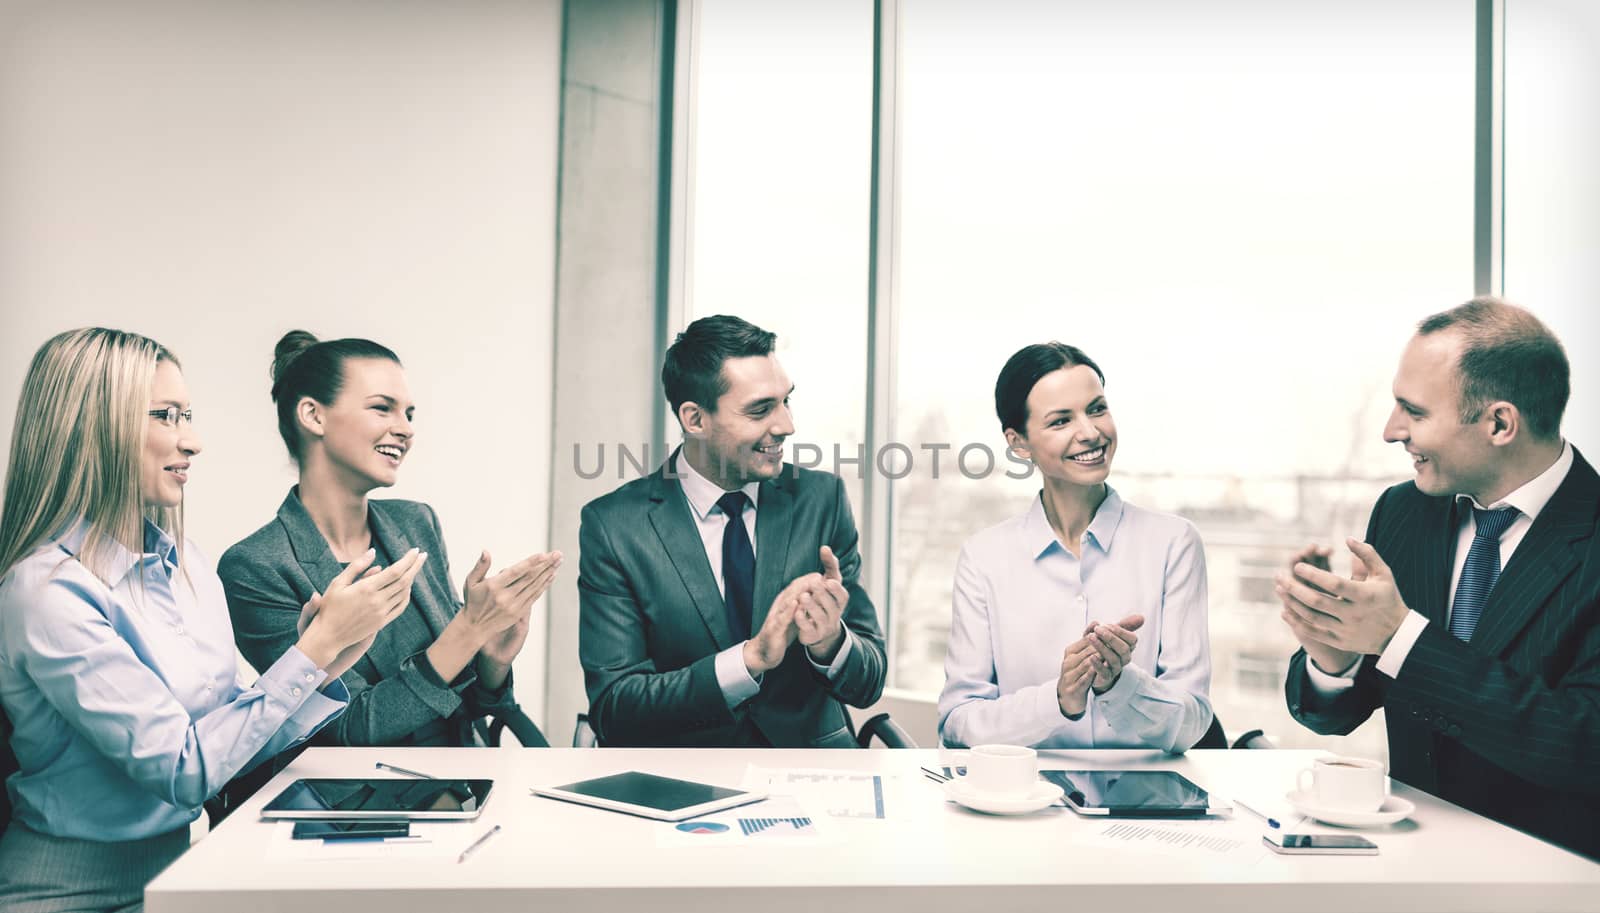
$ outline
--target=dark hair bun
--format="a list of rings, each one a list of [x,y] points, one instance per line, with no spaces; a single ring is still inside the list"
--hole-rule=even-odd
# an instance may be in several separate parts
[[[272,396],[275,401],[278,397],[283,379],[293,361],[305,351],[318,344],[319,340],[310,332],[298,329],[287,332],[278,342],[275,347],[270,371],[272,382]]]

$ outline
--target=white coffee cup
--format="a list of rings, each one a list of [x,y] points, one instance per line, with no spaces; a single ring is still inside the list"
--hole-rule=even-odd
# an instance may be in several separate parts
[[[957,778],[966,789],[976,793],[995,796],[1021,796],[1030,793],[1038,783],[1037,766],[1037,751],[1028,747],[1000,744],[979,745],[970,749],[966,763],[966,773]]]
[[[1301,792],[1313,800],[1318,806],[1332,810],[1355,812],[1373,812],[1380,809],[1389,793],[1389,783],[1383,763],[1375,760],[1338,756],[1317,759],[1311,768],[1299,771],[1297,785]]]

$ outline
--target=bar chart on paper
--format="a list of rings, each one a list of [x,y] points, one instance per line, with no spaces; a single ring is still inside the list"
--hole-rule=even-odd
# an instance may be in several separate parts
[[[1101,833],[1106,838],[1129,842],[1152,842],[1176,849],[1189,849],[1222,853],[1228,853],[1239,849],[1245,842],[1235,838],[1190,831],[1127,823],[1108,825]]]
[[[1227,860],[1243,864],[1252,863],[1266,854],[1254,824],[1224,820],[1214,821],[1180,822],[1166,821],[1156,824],[1129,822],[1113,822],[1083,835],[1077,842],[1127,851]]]
[[[784,817],[782,818],[739,818],[738,823],[745,836],[752,836],[777,828],[783,832],[790,833],[800,832],[812,829],[813,825],[809,817]]]

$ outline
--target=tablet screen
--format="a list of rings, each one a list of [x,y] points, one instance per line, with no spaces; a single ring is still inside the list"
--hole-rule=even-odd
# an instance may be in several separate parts
[[[1103,808],[1126,812],[1184,812],[1204,814],[1209,806],[1209,797],[1206,791],[1179,774],[1169,771],[1070,771],[1048,770],[1040,772],[1042,777],[1063,787],[1069,801],[1082,809]]]
[[[417,779],[393,778],[363,778],[359,779],[298,779],[264,807],[263,813],[291,817],[299,812],[323,818],[334,812],[351,817],[468,817],[476,814],[485,802],[493,784],[492,780]]]
[[[743,795],[743,791],[631,771],[610,776],[577,782],[556,787],[559,791],[668,812]]]

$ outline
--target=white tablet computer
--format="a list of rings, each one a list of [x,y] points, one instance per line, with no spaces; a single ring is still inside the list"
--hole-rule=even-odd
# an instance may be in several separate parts
[[[327,820],[464,820],[478,817],[492,790],[493,780],[384,778],[356,778],[352,779],[299,779],[265,805],[261,813],[262,819]]]
[[[664,777],[636,771],[628,771],[609,776],[550,787],[536,787],[532,790],[537,795],[665,821],[679,821],[765,799],[765,794]]]

